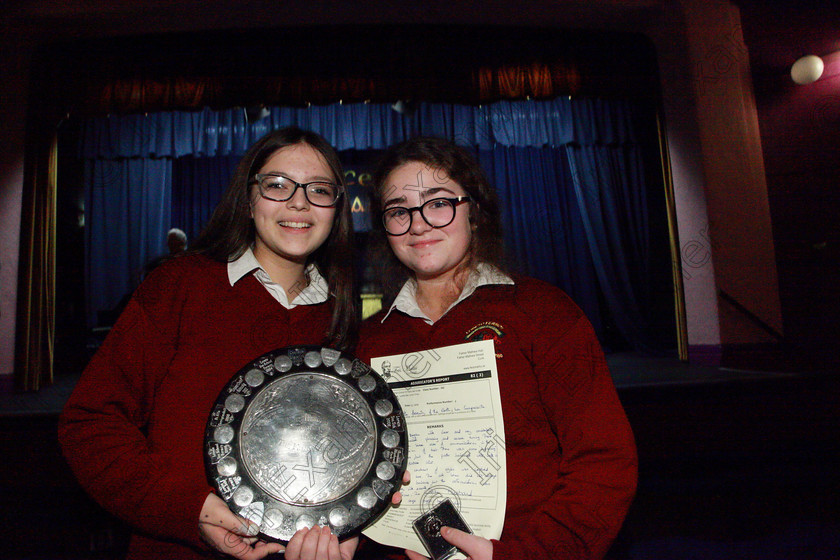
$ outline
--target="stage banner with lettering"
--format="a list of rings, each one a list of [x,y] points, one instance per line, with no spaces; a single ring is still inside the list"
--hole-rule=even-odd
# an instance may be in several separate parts
[[[369,191],[372,186],[372,176],[376,163],[382,152],[378,150],[345,150],[338,153],[344,168],[345,182],[352,213],[354,232],[366,232],[372,229],[372,219],[369,207],[370,202]]]

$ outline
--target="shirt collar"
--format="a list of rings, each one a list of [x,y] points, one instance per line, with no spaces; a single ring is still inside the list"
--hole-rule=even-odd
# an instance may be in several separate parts
[[[242,255],[233,261],[229,261],[227,266],[228,278],[231,286],[233,286],[245,276],[257,269],[263,269],[249,246]]]
[[[443,315],[445,316],[450,310],[473,294],[477,288],[487,285],[514,285],[514,280],[510,277],[495,267],[487,263],[479,263],[471,272],[458,299],[449,306]],[[409,278],[403,286],[382,321],[386,320],[395,309],[413,317],[420,318],[430,325],[434,323],[420,308],[416,300],[417,284],[415,278]]]
[[[327,282],[314,264],[309,264],[304,271],[308,279],[308,284],[290,303],[284,289],[278,284],[274,283],[254,255],[250,246],[239,258],[228,262],[227,270],[229,282],[232,287],[244,277],[252,273],[281,304],[290,309],[299,305],[311,305],[321,303],[327,300],[329,296],[329,287]]]

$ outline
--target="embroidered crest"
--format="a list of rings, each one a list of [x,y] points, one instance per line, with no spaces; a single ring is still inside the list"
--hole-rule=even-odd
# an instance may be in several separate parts
[[[497,348],[501,343],[501,338],[505,336],[505,335],[502,325],[495,322],[483,322],[471,328],[467,333],[464,340],[472,342],[484,340],[493,340],[494,344]]]

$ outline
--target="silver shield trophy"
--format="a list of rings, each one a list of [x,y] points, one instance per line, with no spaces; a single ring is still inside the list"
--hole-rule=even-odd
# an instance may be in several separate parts
[[[325,347],[301,346],[278,349],[257,358],[236,373],[218,396],[208,420],[205,437],[205,464],[208,480],[232,511],[259,525],[260,534],[264,539],[286,543],[299,528],[327,524],[340,540],[355,535],[379,517],[389,505],[393,493],[399,489],[407,463],[407,437],[404,414],[393,392],[377,373],[353,356]]]

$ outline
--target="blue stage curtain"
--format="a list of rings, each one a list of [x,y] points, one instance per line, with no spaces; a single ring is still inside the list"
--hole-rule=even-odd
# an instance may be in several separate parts
[[[570,145],[566,147],[574,191],[582,219],[582,223],[594,267],[612,317],[623,337],[636,349],[649,349],[648,320],[644,310],[649,308],[646,288],[649,284],[648,224],[646,190],[643,180],[641,156],[637,147],[623,146],[578,146]]]
[[[114,309],[123,297],[134,289],[141,278],[146,263],[167,252],[165,234],[169,227],[171,196],[172,160],[165,159],[144,159],[92,160],[85,163],[86,197],[86,261],[88,313],[88,324],[92,326],[99,324],[97,314]]]
[[[497,147],[493,151],[479,151],[479,158],[490,182],[496,186],[502,212],[506,249],[514,267],[527,274],[563,288],[583,310],[592,322],[597,333],[602,331],[598,284],[571,178],[568,159],[563,148]]]
[[[186,233],[189,242],[197,236],[209,219],[227,187],[230,179],[241,156],[225,155],[214,157],[200,157],[184,156],[173,161],[172,196],[170,227],[178,227]]]
[[[243,109],[97,117],[85,121],[80,154],[92,163],[88,253],[92,310],[112,308],[145,261],[163,251],[163,238],[168,227],[180,227],[195,238],[227,184],[234,165],[251,144],[271,130],[293,124],[319,132],[339,150],[378,150],[417,134],[441,135],[475,150],[499,192],[509,253],[525,272],[564,288],[589,316],[598,332],[602,331],[601,317],[610,316],[625,339],[638,348],[646,347],[646,293],[648,262],[648,234],[643,166],[633,124],[638,107],[627,101],[560,97],[549,101],[505,101],[479,106],[424,103],[406,104],[399,113],[388,104],[338,104],[301,108],[272,106],[266,118],[249,123]],[[118,175],[121,191],[115,201],[106,198],[100,175]],[[161,213],[143,218],[144,232],[135,231],[133,209],[141,206]],[[124,205],[130,194],[147,201]],[[147,176],[153,168],[162,176],[151,182]]]
[[[242,109],[155,113],[146,115],[105,116],[88,119],[83,129],[82,156],[87,159],[178,157],[186,156],[209,157],[224,155],[242,155],[252,143],[271,130],[289,125],[296,125],[319,132],[339,151],[351,149],[381,149],[417,134],[444,136],[466,146],[477,146],[483,150],[493,149],[496,145],[525,147],[562,146],[573,142],[582,145],[628,143],[635,141],[631,124],[631,106],[628,102],[562,98],[546,101],[503,101],[477,107],[448,104],[416,103],[400,114],[387,104],[336,104],[304,108],[271,107],[266,118],[249,124]]]

